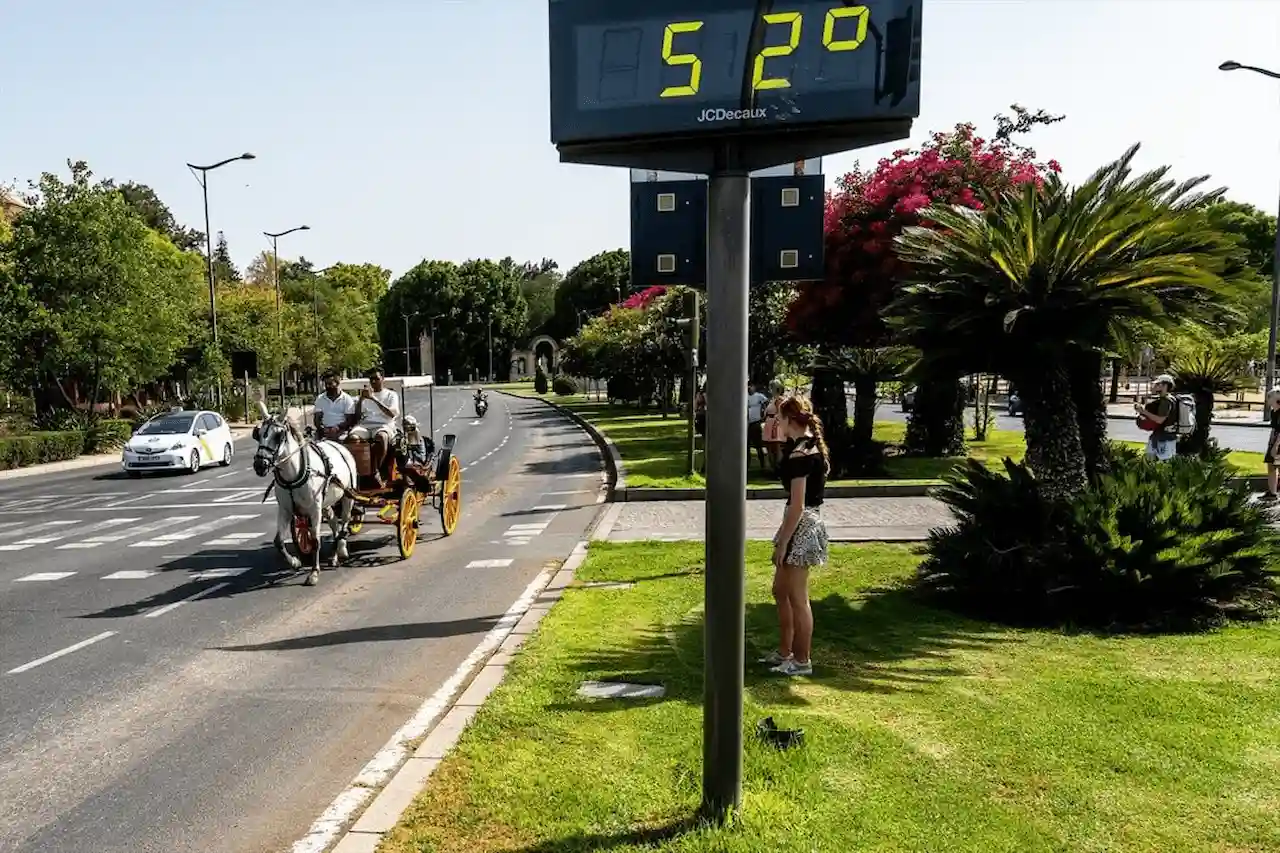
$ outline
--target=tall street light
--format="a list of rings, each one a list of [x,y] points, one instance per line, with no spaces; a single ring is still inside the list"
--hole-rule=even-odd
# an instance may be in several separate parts
[[[277,344],[283,357],[283,340],[281,294],[281,284],[279,274],[278,239],[283,236],[296,232],[310,230],[309,226],[302,225],[280,232],[262,232],[272,241],[273,253],[273,272],[276,300],[277,330]],[[283,412],[287,407],[285,389],[285,374],[284,363],[282,359],[279,375],[281,406]]]
[[[403,313],[405,340],[405,376],[411,375],[411,368],[410,355],[411,351],[410,334],[410,320],[419,316],[415,313]]]
[[[202,188],[206,231],[206,252],[209,295],[209,311],[212,342],[217,346],[218,340],[215,288],[215,271],[213,257],[212,234],[210,225],[209,204],[207,182],[208,172],[237,161],[256,159],[254,154],[247,152],[240,155],[223,160],[207,166],[201,166],[190,163],[186,164],[196,176]],[[222,402],[222,392],[220,379],[216,388],[216,399],[219,406]]]
[[[1276,383],[1277,337],[1277,329],[1280,324],[1280,221],[1278,221],[1273,259],[1272,287],[1266,374],[1266,386],[1263,393],[1269,393]],[[1276,80],[1280,80],[1280,73],[1266,69],[1233,61],[1226,61],[1219,66],[1219,70],[1225,71],[1248,70]]]
[[[320,372],[320,332],[318,316],[318,295],[317,290],[319,278],[339,265],[335,264],[319,270],[312,271],[312,289],[313,333],[316,356],[314,360],[315,382],[316,392],[319,393],[321,377]]]
[[[488,370],[486,382],[492,384],[494,380],[493,375],[493,318],[491,313],[488,319]]]

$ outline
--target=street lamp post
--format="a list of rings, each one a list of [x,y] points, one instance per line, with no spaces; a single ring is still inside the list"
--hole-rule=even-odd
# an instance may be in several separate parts
[[[276,301],[277,329],[277,344],[283,360],[283,333],[282,322],[281,287],[279,272],[278,238],[299,231],[311,230],[308,225],[302,225],[280,232],[262,232],[272,241],[273,253],[273,273]],[[287,409],[285,390],[285,374],[284,363],[282,359],[279,374],[281,406],[282,412]]]
[[[337,264],[312,272],[312,300],[314,344],[316,353],[314,366],[316,391],[319,393],[321,379],[320,356],[320,330],[318,318],[318,282],[320,277],[337,266]]]
[[[1266,386],[1263,393],[1269,393],[1276,383],[1277,339],[1277,331],[1280,324],[1280,220],[1278,220],[1273,258],[1272,288],[1269,324],[1269,336],[1266,367]],[[1280,73],[1266,69],[1233,61],[1225,61],[1218,67],[1221,71],[1248,70],[1276,80],[1280,80]],[[1264,419],[1267,417],[1264,406]]]
[[[411,349],[410,334],[410,320],[417,317],[416,313],[413,314],[403,313],[405,340],[405,376],[411,375],[411,368],[410,353]]]
[[[491,314],[488,320],[488,363],[487,382],[493,384],[493,336],[492,331],[493,319]]]
[[[247,152],[206,166],[201,166],[190,163],[186,164],[193,173],[198,173],[197,179],[202,187],[206,232],[206,260],[209,295],[209,312],[212,343],[216,346],[218,342],[215,287],[215,271],[213,257],[212,235],[210,221],[207,181],[208,172],[235,161],[256,159],[254,154]],[[216,387],[216,401],[220,407],[222,401],[222,392],[220,378]]]

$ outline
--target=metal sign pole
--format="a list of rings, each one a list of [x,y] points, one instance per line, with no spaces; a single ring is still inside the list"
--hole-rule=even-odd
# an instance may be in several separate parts
[[[702,809],[705,817],[720,821],[737,811],[741,801],[745,617],[746,461],[746,391],[748,360],[749,215],[750,181],[747,172],[722,170],[711,174],[708,187],[707,262],[708,325],[707,370],[707,434],[717,440],[704,442],[707,467],[706,515],[704,729]]]

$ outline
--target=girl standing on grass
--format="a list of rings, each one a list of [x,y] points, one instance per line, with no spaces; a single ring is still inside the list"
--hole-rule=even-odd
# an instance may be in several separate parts
[[[1272,503],[1277,500],[1278,481],[1280,481],[1280,438],[1280,388],[1273,388],[1268,393],[1266,399],[1270,428],[1267,449],[1264,459],[1267,465],[1268,478],[1267,491],[1262,499]]]
[[[814,625],[809,596],[809,571],[826,563],[828,554],[828,535],[820,513],[829,468],[829,454],[821,421],[806,398],[790,397],[782,402],[778,411],[779,431],[784,442],[778,474],[787,495],[783,520],[774,539],[774,566],[773,593],[778,609],[780,640],[778,650],[761,659],[775,673],[790,676],[812,675],[811,648]]]

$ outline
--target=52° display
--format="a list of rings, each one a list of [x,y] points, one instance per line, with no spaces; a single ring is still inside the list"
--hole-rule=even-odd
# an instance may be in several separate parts
[[[745,128],[792,127],[913,118],[919,114],[919,67],[921,0],[866,0],[862,2],[761,2],[749,0],[550,0],[552,103],[552,140],[558,144],[618,139],[731,132]]]

